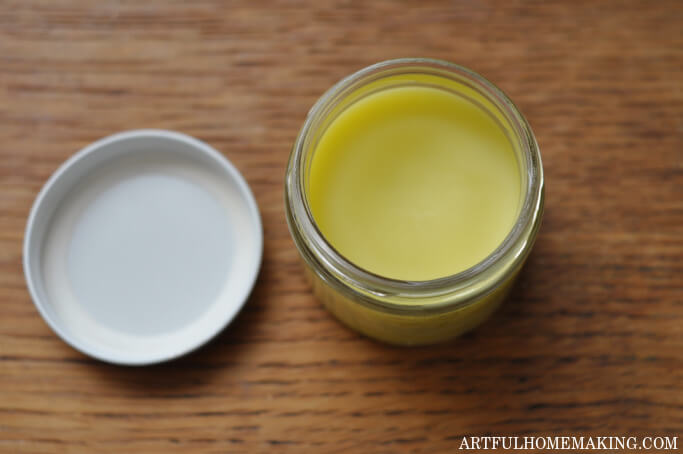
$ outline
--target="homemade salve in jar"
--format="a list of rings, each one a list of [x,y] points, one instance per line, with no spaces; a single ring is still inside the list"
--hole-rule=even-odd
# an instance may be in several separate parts
[[[304,262],[316,296],[345,324],[370,337],[394,344],[417,345],[445,341],[479,325],[500,305],[527,257],[539,228],[543,207],[543,172],[538,145],[526,120],[506,96],[483,77],[458,65],[432,59],[402,59],[378,63],[345,78],[325,93],[312,108],[296,140],[287,169],[285,203],[289,228]]]

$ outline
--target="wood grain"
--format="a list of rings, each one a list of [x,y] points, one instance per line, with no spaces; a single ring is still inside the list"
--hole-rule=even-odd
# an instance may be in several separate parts
[[[0,451],[9,453],[96,452],[455,452],[463,435],[682,435],[683,423],[683,6],[680,1],[530,2],[505,1],[333,2],[107,1],[3,0],[0,9]],[[367,340],[341,326],[313,299],[303,277],[283,216],[283,174],[290,147],[309,107],[336,80],[372,62],[402,56],[430,56],[454,61],[479,71],[507,92],[529,119],[542,149],[547,181],[547,209],[539,241],[510,299],[489,323],[449,345],[415,349],[392,348]],[[91,141],[117,131],[141,127],[179,129],[219,148],[243,172],[258,199],[265,227],[265,257],[256,290],[238,320],[210,345],[178,361],[149,368],[121,368],[94,361],[69,348],[50,331],[31,303],[21,271],[22,232],[31,203],[45,180],[63,160]]]

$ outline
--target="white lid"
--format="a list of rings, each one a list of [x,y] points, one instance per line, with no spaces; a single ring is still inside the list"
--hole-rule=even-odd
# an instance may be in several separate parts
[[[134,365],[148,364],[169,360],[201,346],[228,325],[246,301],[259,271],[263,246],[262,226],[256,202],[245,180],[232,164],[212,147],[184,134],[158,130],[139,130],[115,134],[89,145],[66,161],[51,177],[36,198],[28,220],[24,244],[24,272],[32,298],[43,318],[60,337],[81,352],[111,363]]]

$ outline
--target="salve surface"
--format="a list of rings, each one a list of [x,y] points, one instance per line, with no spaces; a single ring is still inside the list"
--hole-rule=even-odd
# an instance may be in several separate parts
[[[512,145],[499,125],[475,103],[445,90],[423,86],[405,86],[384,89],[365,97],[346,108],[329,126],[318,142],[310,168],[308,194],[311,211],[321,233],[337,251],[358,266],[381,276],[404,280],[430,280],[458,273],[480,262],[498,247],[512,228],[519,210],[521,183],[519,169]]]

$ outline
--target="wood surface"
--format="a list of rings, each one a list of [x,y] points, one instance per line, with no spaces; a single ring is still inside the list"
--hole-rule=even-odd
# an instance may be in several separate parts
[[[455,452],[463,435],[679,435],[683,435],[683,4],[679,1],[571,1],[561,2],[475,1],[378,1],[298,2],[0,0],[0,453],[128,452]],[[478,71],[506,91],[528,118],[540,142],[546,175],[546,213],[538,242],[514,292],[500,311],[481,328],[447,345],[410,349],[388,347],[361,337],[337,323],[310,294],[286,225],[283,206],[283,175],[290,148],[310,106],[335,81],[373,62],[403,56],[427,56],[451,60]],[[42,184],[61,162],[83,146],[112,132],[143,127],[179,130],[209,142],[227,156],[245,175],[259,203],[265,228],[265,256],[256,288],[240,317],[212,343],[183,359],[153,367],[129,368],[106,365],[74,351],[52,333],[32,305],[21,270],[23,230],[30,207]]]

